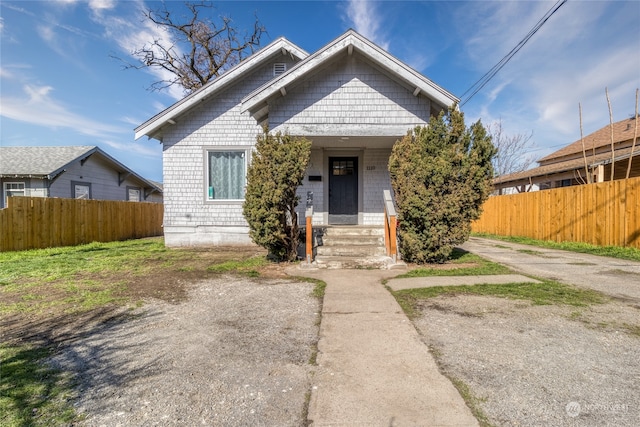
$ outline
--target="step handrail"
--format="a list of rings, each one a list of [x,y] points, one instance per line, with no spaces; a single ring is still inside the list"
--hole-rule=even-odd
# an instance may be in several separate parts
[[[385,217],[384,224],[385,245],[388,256],[392,257],[394,263],[396,262],[398,257],[397,238],[397,216],[390,190],[383,190],[384,210]]]
[[[313,212],[313,207],[311,203],[306,209],[305,214],[306,223],[305,246],[305,261],[309,266],[313,261],[313,226],[312,222]]]

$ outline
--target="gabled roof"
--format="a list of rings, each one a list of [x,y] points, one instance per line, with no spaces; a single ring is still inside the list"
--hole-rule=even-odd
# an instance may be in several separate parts
[[[578,140],[538,160],[540,166],[525,171],[499,176],[493,180],[494,185],[501,185],[519,182],[525,180],[540,181],[552,175],[577,170],[584,170],[585,160],[583,156],[583,141],[586,157],[587,165],[592,168],[599,165],[609,164],[612,160],[612,154],[610,150],[605,151],[597,149],[611,146],[611,127],[607,125],[602,128],[584,137],[582,141]],[[640,156],[640,144],[636,143],[636,147],[632,150],[631,143],[622,144],[620,143],[633,141],[637,121],[634,117],[613,123],[614,161],[626,160],[631,156],[635,158]],[[595,149],[596,155],[592,154]]]
[[[292,67],[286,72],[272,80],[247,96],[242,102],[244,111],[249,111],[259,119],[267,114],[268,101],[274,97],[282,96],[286,91],[286,87],[297,80],[317,71],[321,66],[328,63],[343,54],[351,55],[356,51],[384,70],[395,79],[403,82],[414,89],[414,95],[424,94],[442,107],[446,108],[459,101],[456,97],[384,50],[368,40],[353,30],[348,31],[316,52]]]
[[[611,125],[606,125],[600,129],[584,137],[584,147],[588,157],[592,150],[611,145]],[[628,119],[623,120],[613,123],[613,143],[617,143],[632,140],[634,136],[634,132],[637,120],[633,117]],[[546,156],[539,160],[540,163],[549,163],[553,160],[560,159],[567,156],[578,154],[582,157],[583,147],[582,140],[578,140]]]
[[[93,146],[68,146],[64,147],[0,147],[0,176],[5,177],[24,177],[53,178],[66,168],[69,164],[74,162],[79,159],[83,159],[94,153],[97,147]]]
[[[142,177],[118,161],[96,146],[56,146],[30,147],[0,147],[0,177],[7,178],[28,178],[53,179],[68,168],[74,163],[85,160],[93,155],[98,155],[105,159],[117,172],[129,174],[144,183],[146,187],[150,187],[157,191],[162,192],[162,187]]]
[[[288,54],[298,59],[303,59],[309,54],[284,38],[280,37],[241,62],[207,84],[140,125],[135,130],[135,140],[145,135],[151,138],[159,138],[163,127],[173,122],[179,115],[183,114],[201,102],[214,96],[227,87],[251,72],[258,66],[278,54]]]
[[[525,181],[530,181],[534,183],[542,182],[549,179],[553,175],[576,170],[579,170],[582,176],[584,176],[584,168],[585,162],[583,156],[580,157],[544,165],[524,171],[500,176],[493,180],[493,185],[510,184]],[[594,156],[588,156],[587,161],[589,168],[593,168],[599,165],[606,165],[612,163],[612,157],[610,152],[597,154]],[[632,152],[631,147],[618,150],[616,150],[614,161],[626,160],[633,154],[633,158],[640,157],[640,152],[637,148]]]

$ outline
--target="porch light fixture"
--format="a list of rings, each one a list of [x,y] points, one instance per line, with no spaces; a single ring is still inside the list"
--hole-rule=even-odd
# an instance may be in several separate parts
[[[176,124],[176,121],[173,119],[169,119],[168,122],[169,124],[174,125]]]

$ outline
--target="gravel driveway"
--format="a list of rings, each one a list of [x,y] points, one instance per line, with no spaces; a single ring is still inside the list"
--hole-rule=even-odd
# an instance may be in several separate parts
[[[175,305],[159,301],[151,302],[125,315],[126,321],[117,321],[85,326],[85,331],[60,350],[53,360],[54,365],[77,374],[79,391],[76,409],[86,416],[83,426],[187,426],[206,425],[297,426],[305,424],[307,398],[313,366],[309,362],[317,341],[319,302],[312,294],[314,285],[286,280],[258,281],[227,277],[200,282],[191,287],[188,301]]]
[[[552,306],[535,306],[527,302],[469,295],[432,298],[425,303],[415,324],[446,374],[465,383],[478,400],[477,404],[486,415],[492,426],[640,426],[640,306],[617,301],[588,307]]]

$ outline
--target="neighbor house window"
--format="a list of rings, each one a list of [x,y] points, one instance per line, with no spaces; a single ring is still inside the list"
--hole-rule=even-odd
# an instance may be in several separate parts
[[[246,178],[246,151],[208,151],[208,200],[239,200],[244,199],[245,184]]]
[[[72,184],[72,197],[79,199],[91,199],[91,183],[85,183],[72,181],[71,186]]]
[[[141,194],[140,188],[131,187],[127,187],[127,200],[130,201],[140,202],[141,198],[140,194]]]
[[[5,206],[7,205],[7,198],[14,196],[25,196],[25,182],[6,182],[4,184]]]

